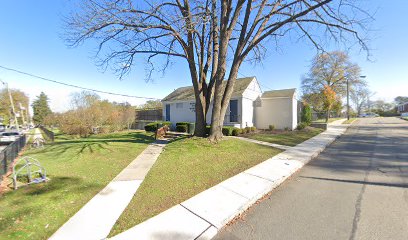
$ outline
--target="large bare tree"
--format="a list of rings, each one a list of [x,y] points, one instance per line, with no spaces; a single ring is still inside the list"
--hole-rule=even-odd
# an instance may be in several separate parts
[[[352,101],[353,102],[358,116],[362,113],[363,110],[367,108],[369,99],[374,93],[369,89],[368,85],[364,84],[358,84],[351,89],[350,93],[350,97]]]
[[[365,39],[360,34],[364,30],[364,23],[370,15],[357,6],[355,0],[132,0],[87,0],[81,2],[82,8],[68,17],[68,43],[75,46],[87,39],[96,39],[100,45],[98,53],[102,58],[101,65],[113,67],[121,77],[128,73],[132,67],[136,56],[145,54],[147,63],[151,64],[150,70],[159,67],[165,69],[176,58],[184,59],[188,65],[195,95],[196,129],[195,135],[204,136],[205,132],[206,118],[210,103],[213,104],[210,139],[216,141],[222,137],[221,129],[241,64],[245,61],[261,61],[267,49],[279,45],[279,41],[288,36],[307,40],[320,50],[324,49],[326,40],[345,42],[358,43],[366,50]]]
[[[361,77],[361,68],[356,64],[351,62],[348,55],[344,52],[338,51],[333,52],[328,52],[317,55],[312,61],[311,67],[307,77],[302,80],[301,88],[304,94],[317,93],[323,92],[325,86],[329,86],[336,94],[342,97],[345,97],[348,83],[350,88],[359,85],[365,85],[365,81]]]

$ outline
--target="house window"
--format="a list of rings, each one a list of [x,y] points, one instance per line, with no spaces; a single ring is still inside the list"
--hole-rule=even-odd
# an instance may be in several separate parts
[[[230,122],[238,122],[238,100],[230,100],[230,106],[229,104],[230,114]]]
[[[195,112],[195,103],[190,103],[190,111]]]
[[[183,103],[176,103],[176,108],[183,108]]]

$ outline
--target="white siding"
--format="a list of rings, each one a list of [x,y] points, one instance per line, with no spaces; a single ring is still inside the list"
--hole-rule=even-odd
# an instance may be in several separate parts
[[[241,124],[240,128],[248,127],[246,126],[251,127],[255,125],[255,116],[254,101],[260,97],[262,93],[261,89],[256,79],[254,79],[248,86],[246,90],[243,93],[242,101]]]
[[[195,122],[195,113],[194,106],[195,102],[193,101],[189,101],[187,102],[170,102],[172,103],[167,102],[163,102],[163,118],[165,121],[166,113],[166,105],[170,103],[170,120],[175,126],[175,123],[180,122]]]
[[[241,97],[232,97],[231,100],[238,100],[238,122],[231,123],[229,118],[230,113],[229,106],[226,112],[226,115],[224,119],[224,125],[239,127],[243,128],[247,126],[254,126],[257,117],[255,114],[254,101],[260,97],[262,93],[261,89],[256,79],[254,79],[243,93]],[[163,102],[163,115],[165,119],[166,113],[166,104],[170,104],[170,120],[174,125],[178,122],[195,122],[195,112],[189,109],[194,107],[194,101],[184,102],[179,101],[177,102]],[[212,110],[212,102],[208,110],[207,119],[207,124],[210,124],[211,120]],[[176,107],[179,102],[179,108]],[[180,106],[182,102],[182,108]]]
[[[255,126],[260,129],[268,129],[270,125],[274,125],[276,129],[281,129],[288,128],[292,130],[296,128],[297,122],[297,103],[295,98],[273,98],[269,99],[262,99],[261,106],[255,108],[256,122]]]
[[[294,95],[294,97],[292,99],[292,128],[291,128],[292,130],[296,128],[298,123],[298,102],[296,98],[296,95]]]

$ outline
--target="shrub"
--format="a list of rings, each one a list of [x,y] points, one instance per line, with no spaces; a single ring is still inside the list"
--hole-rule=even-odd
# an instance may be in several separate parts
[[[251,126],[253,127],[250,127],[251,132],[255,132],[256,131],[256,127],[255,126]]]
[[[211,126],[206,126],[206,131],[205,132],[208,136],[210,133]]]
[[[188,128],[188,126],[186,125],[177,125],[176,127],[176,131],[179,132],[187,132]]]
[[[239,128],[233,128],[232,132],[232,136],[239,136],[237,135],[241,134],[241,129]]]
[[[222,126],[222,132],[224,136],[230,136],[232,135],[233,127],[228,126],[224,126],[223,128]]]
[[[310,125],[310,124],[312,121],[312,112],[311,107],[307,104],[305,104],[301,112],[301,122],[307,124],[305,125]]]
[[[246,133],[250,133],[251,132],[251,128],[249,127],[245,127],[245,131]]]
[[[305,129],[308,125],[307,123],[303,122],[302,122],[298,124],[297,129],[297,130],[301,130]]]
[[[155,132],[157,129],[157,124],[161,123],[164,127],[164,125],[171,126],[171,122],[152,122],[154,123],[150,123],[148,124],[144,127],[145,131],[150,132]]]
[[[145,131],[149,132],[153,132],[156,131],[157,127],[157,123],[150,123],[146,125],[145,124],[145,128],[144,126]]]
[[[190,123],[188,122],[178,122],[177,121],[176,126],[183,125],[187,125]]]
[[[284,130],[286,131],[290,131],[289,127],[285,127]]]
[[[276,128],[275,127],[274,125],[269,125],[269,130],[272,131]]]

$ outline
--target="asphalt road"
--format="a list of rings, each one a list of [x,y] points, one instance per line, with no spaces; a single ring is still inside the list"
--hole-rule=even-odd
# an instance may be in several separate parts
[[[319,156],[277,189],[266,199],[247,211],[243,217],[220,231],[214,239],[228,239],[232,240],[243,239],[336,239],[408,239],[408,121],[401,120],[396,118],[374,118],[358,120],[345,134],[329,147]]]

